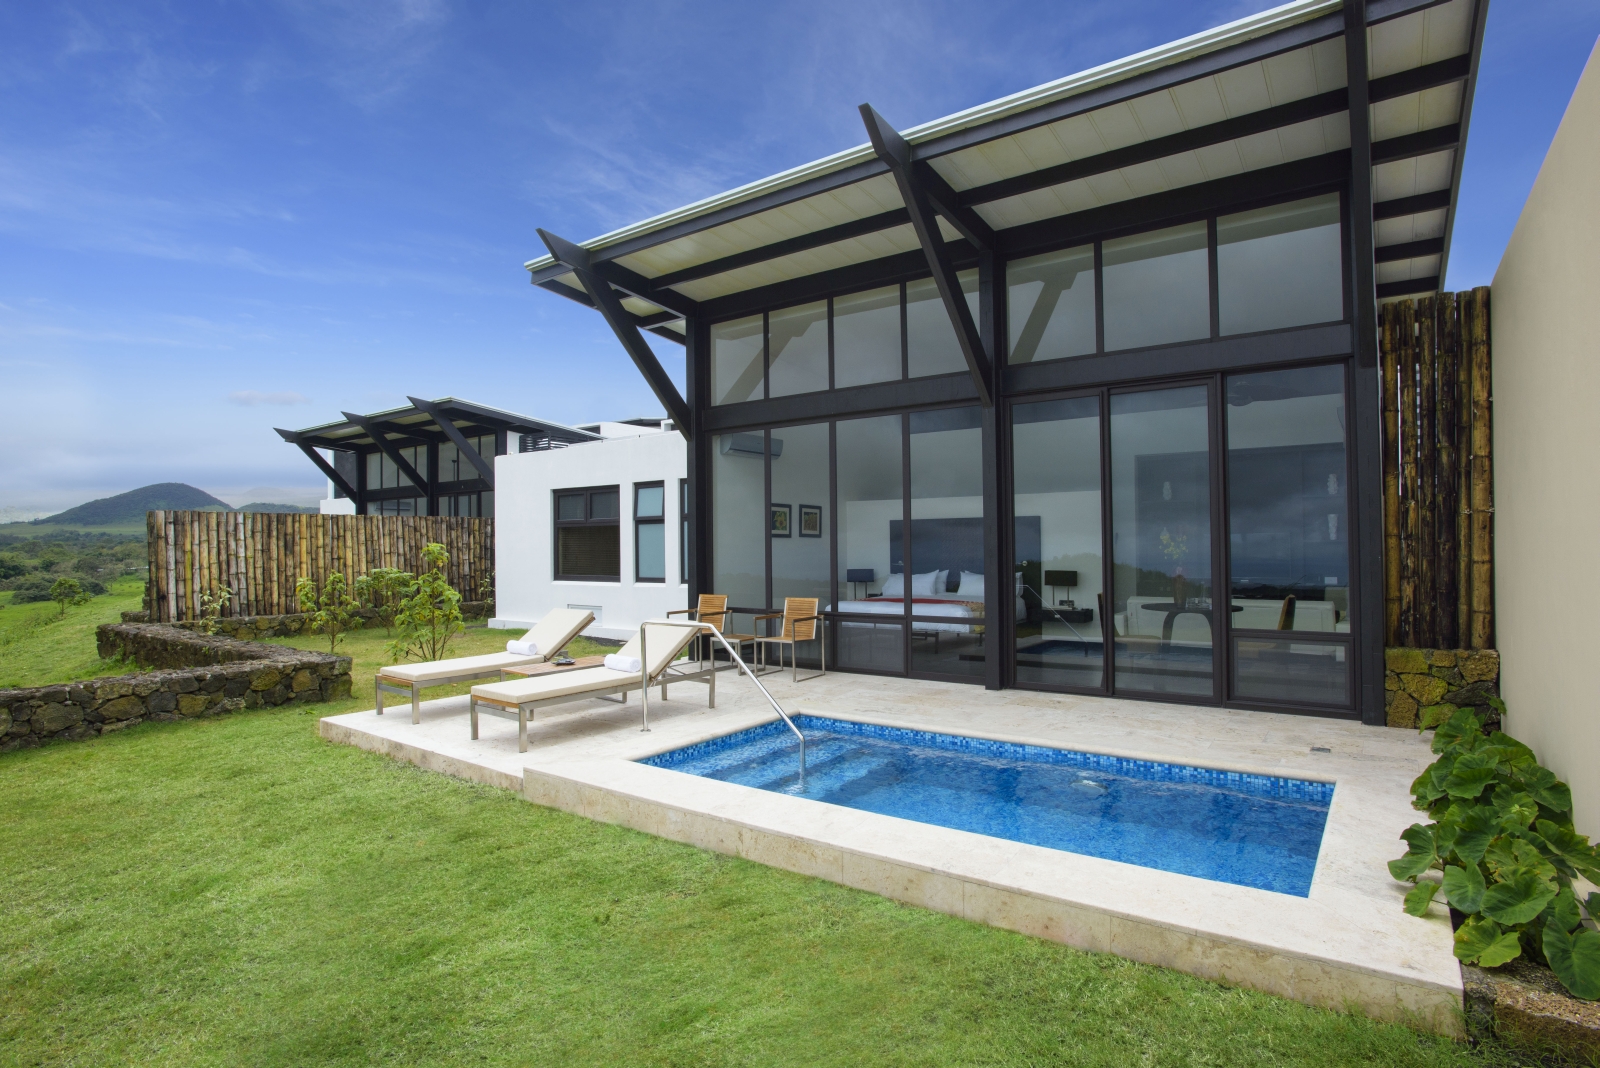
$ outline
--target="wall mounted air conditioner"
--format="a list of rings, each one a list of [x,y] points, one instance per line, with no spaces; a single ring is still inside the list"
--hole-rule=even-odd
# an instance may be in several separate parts
[[[724,434],[720,439],[720,452],[724,455],[736,455],[760,458],[763,454],[763,439],[760,433]],[[774,459],[781,457],[783,449],[783,440],[775,437],[771,439],[771,454]]]

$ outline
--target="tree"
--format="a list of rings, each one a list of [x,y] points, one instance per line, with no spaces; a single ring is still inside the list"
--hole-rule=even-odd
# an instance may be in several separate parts
[[[391,636],[396,614],[415,581],[415,577],[412,573],[392,568],[376,568],[356,580],[356,594],[374,613],[375,618],[384,626],[386,636]]]
[[[336,652],[337,645],[347,631],[358,629],[364,622],[359,610],[359,603],[352,596],[342,573],[335,571],[329,575],[319,595],[314,581],[306,576],[297,581],[295,591],[302,611],[308,615],[312,630],[325,634],[330,640],[330,653]]]
[[[55,601],[60,607],[60,615],[64,618],[68,606],[85,603],[89,599],[78,581],[69,577],[63,577],[55,580],[51,586],[49,592],[50,599]]]
[[[414,652],[422,661],[441,660],[450,641],[465,629],[460,609],[461,595],[447,583],[443,570],[449,559],[443,544],[430,543],[423,549],[423,558],[428,569],[415,579],[395,618],[398,636],[389,646],[389,654],[398,659],[409,659]]]

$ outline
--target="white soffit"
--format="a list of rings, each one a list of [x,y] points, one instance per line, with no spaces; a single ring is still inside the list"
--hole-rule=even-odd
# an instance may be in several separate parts
[[[1379,247],[1444,236],[1447,212],[1444,208],[1408,216],[1379,220],[1375,224],[1375,243]]]
[[[1374,200],[1379,202],[1407,197],[1422,193],[1450,189],[1455,153],[1453,148],[1422,156],[1381,164],[1373,168]]]
[[[1430,255],[1409,259],[1376,264],[1375,280],[1378,284],[1436,277],[1439,273],[1440,255]]]
[[[1369,27],[1369,78],[1379,78],[1467,53],[1471,50],[1474,7],[1474,0],[1451,0],[1445,3]]]

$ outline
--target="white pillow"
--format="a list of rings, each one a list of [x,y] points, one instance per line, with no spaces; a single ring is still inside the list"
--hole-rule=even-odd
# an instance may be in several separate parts
[[[526,656],[535,656],[540,653],[536,642],[529,640],[511,640],[506,643],[506,649],[508,653]]]
[[[961,599],[972,601],[982,600],[985,595],[985,576],[979,573],[975,573],[963,570],[960,574],[960,584],[956,595]]]
[[[604,659],[603,663],[605,667],[638,675],[642,668],[642,660],[637,657],[626,657],[616,654],[607,654]]]
[[[935,571],[919,574],[914,574],[912,578],[912,594],[913,598],[921,597],[926,598],[938,598],[944,596],[946,580],[948,576],[948,571]]]
[[[904,590],[904,576],[900,574],[892,574],[886,578],[881,590],[881,596],[888,597],[902,597]]]

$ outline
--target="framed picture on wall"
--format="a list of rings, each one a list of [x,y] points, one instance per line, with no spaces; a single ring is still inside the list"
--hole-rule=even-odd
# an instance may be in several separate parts
[[[791,536],[791,505],[787,504],[772,503],[770,507],[770,521],[769,525],[771,537],[787,538]]]
[[[817,505],[799,504],[798,535],[801,537],[822,538],[822,507]]]

